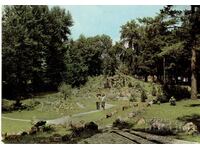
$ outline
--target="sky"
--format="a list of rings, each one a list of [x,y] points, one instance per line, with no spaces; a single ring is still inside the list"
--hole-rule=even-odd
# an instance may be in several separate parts
[[[126,23],[127,21],[141,17],[152,17],[156,15],[163,6],[159,5],[137,5],[129,6],[131,5],[120,5],[122,6],[116,5],[115,6],[109,5],[99,5],[95,6],[95,5],[90,6],[80,5],[66,5],[68,6],[61,5],[60,7],[65,9],[66,11],[69,10],[72,16],[74,23],[73,27],[71,27],[71,39],[72,37],[75,41],[79,36],[81,34],[85,35],[86,37],[90,36],[94,36],[98,34],[105,34],[110,36],[113,40],[114,41],[119,41],[120,39],[120,26]]]

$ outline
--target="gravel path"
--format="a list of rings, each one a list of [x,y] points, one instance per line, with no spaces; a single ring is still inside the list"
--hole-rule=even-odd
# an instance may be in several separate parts
[[[7,117],[2,116],[2,118],[9,120],[18,121],[27,122],[31,122],[31,120],[21,119],[19,119]]]

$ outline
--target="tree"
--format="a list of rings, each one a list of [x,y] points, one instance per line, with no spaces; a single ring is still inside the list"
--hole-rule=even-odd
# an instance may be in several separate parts
[[[59,76],[54,76],[50,73],[56,72],[54,73],[57,75],[62,72],[64,67],[63,58],[65,51],[63,47],[65,41],[70,33],[69,27],[72,25],[72,21],[71,16],[68,11],[67,15],[65,11],[58,8],[54,8],[51,10],[49,10],[48,6],[22,6],[5,6],[3,10],[2,29],[2,68],[3,96],[20,99],[28,93],[32,92],[36,92],[44,87],[44,84],[47,82],[55,83],[54,78],[56,77],[56,82],[60,82],[61,80]],[[47,78],[50,80],[49,82]]]
[[[67,50],[65,47],[65,45],[68,39],[69,34],[70,36],[70,31],[69,26],[70,28],[73,24],[72,18],[70,13],[69,12],[65,13],[65,10],[58,7],[53,7],[50,11],[50,13],[48,17],[49,21],[46,27],[47,31],[47,33],[46,34],[50,36],[47,54],[46,59],[47,70],[46,75],[47,79],[49,79],[51,86],[57,89],[57,86],[64,80],[64,76],[66,68],[64,60],[65,58],[65,54]]]

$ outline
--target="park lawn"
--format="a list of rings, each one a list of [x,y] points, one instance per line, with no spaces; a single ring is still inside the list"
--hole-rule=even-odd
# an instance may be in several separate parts
[[[160,105],[152,105],[152,107],[148,107],[145,112],[145,113],[142,114],[142,118],[143,117],[148,120],[150,119],[157,118],[174,122],[183,122],[178,119],[187,116],[191,116],[191,117],[196,114],[200,116],[200,100],[188,100],[188,99],[186,100],[178,101],[176,106],[170,106],[170,104],[169,103],[165,103]]]
[[[7,133],[16,133],[22,131],[28,131],[31,127],[31,125],[32,127],[31,122],[17,121],[15,119],[15,121],[2,118],[2,123],[1,121],[2,125],[1,123],[2,130],[2,134]]]
[[[183,123],[190,122],[185,119],[191,119],[197,116],[200,118],[200,100],[192,100],[188,99],[186,100],[178,101],[176,106],[170,106],[170,104],[169,103],[165,103],[160,105],[156,105],[156,104],[146,108],[145,112],[138,116],[137,115],[137,119],[142,118],[146,119],[146,123],[142,125],[137,125],[137,124],[133,127],[136,129],[141,128],[145,128],[149,127],[149,126],[148,122],[154,118],[159,119],[164,121],[169,122],[178,127],[181,127],[185,124]],[[176,135],[176,138],[179,139],[196,142],[199,142],[200,144],[200,136],[198,135],[193,135],[180,134]]]

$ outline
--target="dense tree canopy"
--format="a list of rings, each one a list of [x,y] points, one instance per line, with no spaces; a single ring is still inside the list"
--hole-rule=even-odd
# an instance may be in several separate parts
[[[171,84],[180,84],[179,77],[188,79],[187,85],[192,81],[192,89],[194,98],[197,94],[195,88],[200,85],[198,78],[200,77],[200,61],[198,61],[200,56],[199,52],[200,46],[200,8],[192,6],[192,9],[184,10],[179,10],[172,6],[166,6],[154,17],[146,17],[128,21],[128,22],[120,27],[120,40],[114,44],[111,38],[107,35],[98,35],[91,37],[80,36],[77,40],[69,39],[70,32],[70,28],[73,24],[72,17],[70,13],[58,7],[49,8],[48,6],[4,6],[3,10],[2,29],[2,74],[3,96],[13,98],[20,98],[28,93],[38,92],[44,90],[56,90],[61,83],[65,82],[73,87],[83,85],[87,80],[88,76],[97,76],[103,74],[108,76],[112,76],[118,71],[122,71],[127,74],[144,77],[146,82],[149,75],[156,76],[159,82],[163,83],[167,82]]]
[[[3,95],[8,95],[11,97],[15,97],[19,98],[19,96],[23,95],[28,92],[31,92],[37,90],[44,89],[44,84],[52,84],[52,87],[57,85],[61,80],[61,74],[64,70],[64,59],[63,57],[65,52],[64,45],[67,38],[70,33],[69,27],[72,26],[72,19],[70,13],[65,13],[65,11],[57,7],[50,9],[46,6],[5,6],[4,9],[2,23],[2,69],[3,91]]]

